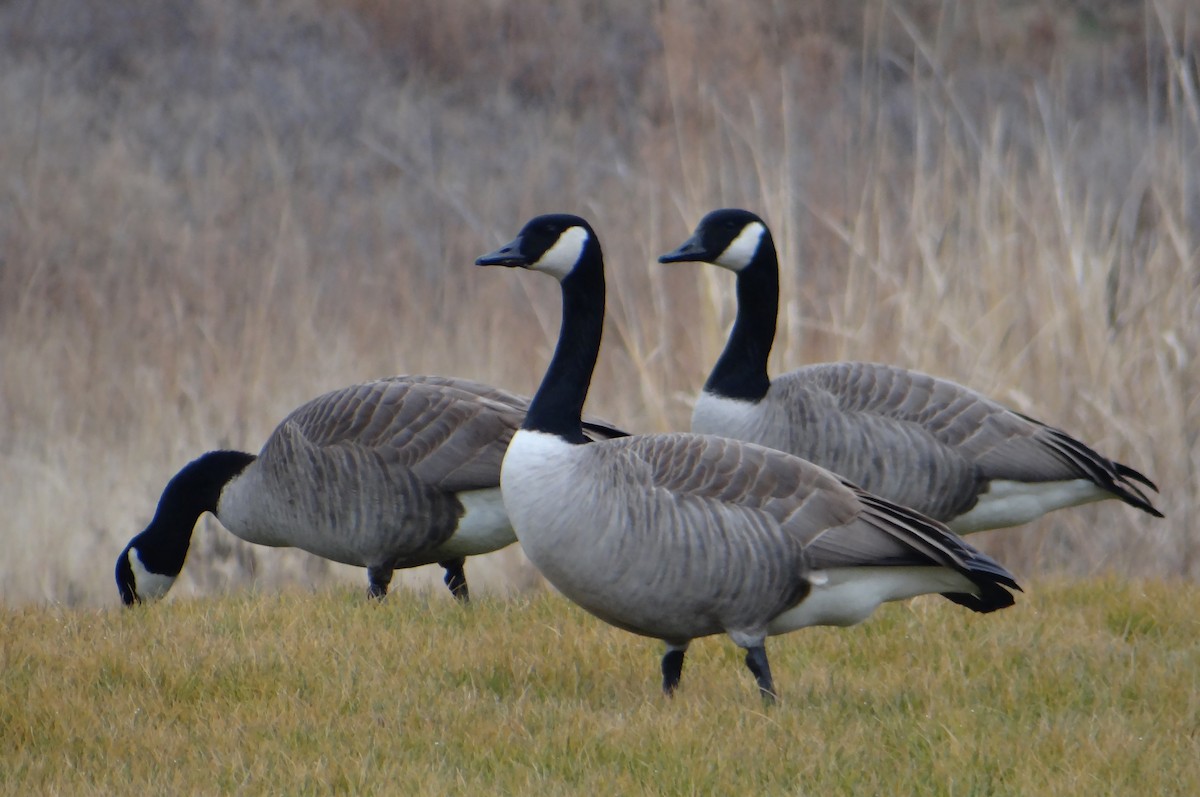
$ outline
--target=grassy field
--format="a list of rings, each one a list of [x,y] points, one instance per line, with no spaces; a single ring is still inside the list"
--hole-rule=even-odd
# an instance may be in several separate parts
[[[218,599],[178,600],[130,611],[31,607],[0,612],[0,794],[652,794],[1193,795],[1200,792],[1200,591],[1193,583],[1096,580],[1034,582],[1015,608],[982,618],[934,597],[887,607],[855,629],[816,629],[774,639],[768,644],[782,702],[765,710],[733,644],[722,637],[699,641],[688,656],[681,693],[669,700],[658,694],[658,643],[613,630],[551,593],[513,600],[484,599],[466,610],[443,597],[397,591],[382,605],[366,605],[359,591],[245,593]]]
[[[1197,795],[1200,787],[1200,128],[1200,10],[1192,0],[886,0],[773,3],[600,0],[550,6],[535,0],[104,0],[11,0],[0,4],[0,732],[0,794],[676,794]],[[255,451],[285,412],[324,390],[396,372],[453,374],[531,393],[547,362],[559,319],[554,285],[470,266],[537,212],[580,212],[597,227],[609,262],[609,321],[588,409],[635,431],[681,429],[733,316],[732,278],[713,269],[655,265],[711,208],[748,207],[769,220],[781,251],[783,298],[773,372],[834,358],[884,361],[947,376],[1072,433],[1159,481],[1162,522],[1110,503],[1057,513],[1033,525],[971,538],[1015,571],[1029,591],[1013,609],[982,618],[932,598],[886,608],[860,629],[803,632],[768,643],[782,703],[765,711],[734,646],[716,638],[693,646],[676,700],[658,695],[658,645],[608,628],[544,589],[516,548],[468,563],[475,606],[455,606],[432,569],[402,574],[384,606],[364,603],[361,571],[239,543],[210,520],[200,524],[183,578],[163,605],[117,612],[111,565],[126,541],[146,524],[165,481],[193,456],[220,446]]]
[[[166,479],[194,456],[220,446],[255,451],[287,410],[328,389],[396,372],[456,374],[531,393],[548,358],[558,320],[554,286],[470,266],[540,211],[583,213],[599,230],[610,264],[609,322],[589,408],[635,431],[681,429],[733,316],[732,279],[714,269],[654,264],[714,206],[747,206],[769,219],[781,249],[783,300],[773,371],[834,358],[884,361],[948,376],[1076,435],[1158,480],[1165,522],[1110,504],[1059,513],[1035,525],[973,539],[1017,571],[1195,579],[1200,569],[1200,184],[1195,167],[1200,146],[1200,30],[1195,3],[1159,0],[1070,3],[817,0],[794,4],[587,2],[549,12],[530,0],[376,2],[372,0],[115,0],[86,7],[57,0],[0,3],[0,505],[0,603],[113,605],[112,560],[149,518]],[[178,590],[188,596],[361,577],[301,554],[246,547],[210,522],[202,524]],[[471,565],[472,585],[496,595],[538,583],[515,550]],[[409,584],[438,584],[436,572],[402,575]]]

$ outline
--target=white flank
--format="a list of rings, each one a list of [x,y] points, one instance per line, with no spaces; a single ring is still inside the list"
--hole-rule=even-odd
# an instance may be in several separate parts
[[[561,281],[572,271],[578,262],[589,237],[587,230],[579,226],[573,226],[562,232],[554,245],[548,249],[529,269],[546,272]]]
[[[713,263],[736,272],[745,268],[753,260],[766,229],[764,225],[758,222],[752,222],[746,226]]]
[[[471,556],[495,551],[517,541],[504,507],[500,488],[489,488],[459,493],[458,497],[466,510],[453,536],[438,548],[439,557]]]
[[[140,559],[140,554],[136,548],[131,548],[128,553],[128,558],[134,578],[135,590],[139,598],[144,602],[153,602],[159,600],[165,596],[172,586],[176,578],[172,576],[153,573],[146,568]]]
[[[811,592],[799,605],[774,618],[768,625],[768,633],[775,635],[817,625],[848,626],[864,621],[881,603],[911,598],[924,594],[947,592],[978,593],[977,587],[958,572],[943,567],[925,566],[921,567],[859,567],[835,568],[810,574]]]
[[[1033,483],[1002,480],[991,481],[987,491],[979,496],[977,504],[968,512],[946,523],[956,533],[963,534],[983,530],[1018,525],[1031,521],[1052,510],[1101,500],[1111,495],[1089,480],[1079,479],[1067,481]]]

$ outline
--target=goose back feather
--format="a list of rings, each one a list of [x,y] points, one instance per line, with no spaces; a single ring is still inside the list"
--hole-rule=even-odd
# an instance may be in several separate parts
[[[616,627],[664,640],[663,688],[669,695],[678,684],[686,647],[692,638],[723,632],[747,650],[747,663],[765,697],[774,698],[774,687],[764,647],[765,636],[817,624],[850,624],[863,619],[882,602],[936,591],[981,613],[1012,605],[1016,581],[1002,566],[958,540],[942,525],[852,487],[827,470],[785,452],[727,438],[682,433],[635,436],[583,445],[580,417],[601,343],[605,292],[603,258],[594,230],[580,217],[559,214],[531,219],[513,242],[477,260],[478,265],[520,267],[547,272],[560,280],[563,304],[562,325],[554,355],[523,422],[507,449],[500,476],[504,504],[527,556],[556,588],[579,605]]]
[[[372,597],[385,595],[393,570],[438,562],[446,569],[447,584],[458,598],[468,597],[462,558],[503,548],[516,540],[499,495],[499,477],[505,449],[529,406],[526,398],[479,383],[447,377],[395,376],[331,391],[293,410],[272,432],[258,456],[233,452],[211,452],[189,464],[168,485],[148,528],[129,542],[117,562],[116,579],[124,603],[162,598],[182,569],[195,522],[204,511],[212,511],[229,531],[249,542],[268,546],[300,548],[323,558],[368,569]],[[624,434],[600,419],[590,419],[588,434],[599,439]]]
[[[692,431],[725,435],[786,451],[828,468],[872,492],[949,524],[960,533],[1020,524],[1055,509],[1114,497],[1154,516],[1162,517],[1143,490],[1158,488],[1139,471],[1108,459],[1064,432],[1014,412],[987,397],[951,381],[892,366],[857,362],[826,363],[804,367],[770,380],[765,369],[774,337],[778,298],[778,260],[771,233],[759,217],[742,209],[725,209],[708,214],[687,243],[660,258],[662,262],[704,261],[722,266],[737,273],[738,316],[726,346],[694,408]]]

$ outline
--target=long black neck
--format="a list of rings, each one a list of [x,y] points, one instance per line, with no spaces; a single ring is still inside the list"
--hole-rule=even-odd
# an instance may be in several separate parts
[[[562,281],[562,315],[559,339],[548,369],[531,403],[523,425],[528,430],[552,433],[570,442],[580,444],[588,442],[581,429],[581,415],[596,362],[602,337],[605,306],[605,282],[601,249],[593,238],[588,243],[579,263]]]
[[[705,385],[705,390],[727,398],[758,401],[766,395],[770,385],[767,369],[768,359],[775,335],[779,293],[778,263],[774,243],[767,232],[761,241],[753,261],[737,274],[737,316],[728,341]]]
[[[216,513],[221,492],[225,485],[244,470],[255,459],[254,455],[236,451],[214,451],[205,454],[188,464],[172,478],[162,493],[155,515],[146,529],[131,541],[130,545],[137,548],[142,562],[150,571],[162,575],[177,575],[184,564],[194,527],[201,514],[207,511]]]

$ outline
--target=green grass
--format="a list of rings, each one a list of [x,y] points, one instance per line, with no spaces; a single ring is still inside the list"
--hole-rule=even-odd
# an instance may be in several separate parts
[[[442,597],[398,591],[382,606],[365,604],[359,591],[240,593],[217,599],[175,601],[131,611],[33,607],[3,610],[0,632],[0,794],[330,793],[483,794],[1200,794],[1199,586],[1185,583],[1096,581],[1034,585],[1013,609],[982,618],[934,598],[886,607],[865,625],[850,630],[818,629],[774,639],[768,644],[782,703],[765,710],[733,644],[722,637],[699,641],[688,656],[681,693],[671,701],[658,694],[658,644],[609,628],[551,593],[509,601],[484,599],[467,610]]]

